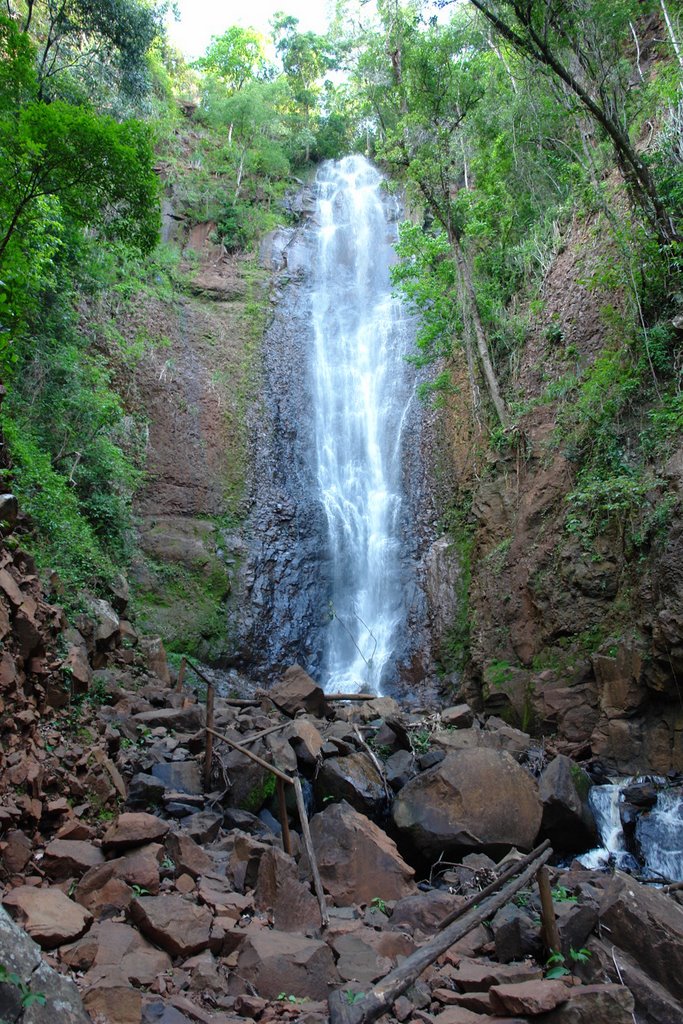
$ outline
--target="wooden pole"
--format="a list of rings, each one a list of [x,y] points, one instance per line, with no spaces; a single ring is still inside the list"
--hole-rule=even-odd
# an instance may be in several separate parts
[[[320,909],[323,929],[329,925],[329,918],[326,901],[315,855],[300,780],[297,776],[292,779],[294,787],[298,812],[301,824],[304,844],[310,863],[314,886]]]
[[[551,952],[560,952],[560,940],[555,913],[552,894],[547,867],[544,865],[539,869],[536,878],[538,884],[541,902],[541,916],[543,937],[546,948]]]
[[[294,784],[294,779],[240,744],[237,743],[225,735],[207,726],[207,731],[245,756],[266,769],[287,784]]]
[[[276,783],[279,811],[280,822],[282,830],[283,849],[286,854],[291,856],[292,852],[291,839],[286,801],[285,785],[282,779],[277,778]]]
[[[390,1010],[395,1000],[413,984],[424,970],[437,960],[444,952],[483,921],[491,917],[534,877],[542,866],[552,855],[552,849],[546,849],[526,867],[519,876],[496,893],[479,902],[423,946],[410,955],[357,1002],[349,1004],[342,990],[333,991],[329,997],[330,1024],[369,1024]]]
[[[183,684],[187,662],[186,658],[183,657],[180,663],[176,685],[176,692],[181,692]]]
[[[214,689],[213,685],[208,685],[207,693],[206,716],[206,738],[205,749],[204,772],[203,782],[205,791],[210,791],[213,749],[214,703]]]

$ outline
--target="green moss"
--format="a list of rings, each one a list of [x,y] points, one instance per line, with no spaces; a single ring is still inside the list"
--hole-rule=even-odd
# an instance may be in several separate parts
[[[268,773],[262,784],[253,788],[249,793],[242,803],[242,809],[246,810],[252,813],[257,813],[263,806],[274,794],[276,790],[276,780],[274,775]]]
[[[570,770],[571,777],[575,787],[582,801],[587,800],[590,789],[592,785],[591,779],[588,775],[578,764],[572,763]]]

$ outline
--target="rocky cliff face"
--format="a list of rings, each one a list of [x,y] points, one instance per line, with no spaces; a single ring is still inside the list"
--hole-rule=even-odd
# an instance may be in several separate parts
[[[650,770],[664,773],[680,764],[683,753],[683,623],[680,612],[683,595],[683,552],[680,513],[683,490],[683,449],[662,454],[652,470],[659,488],[648,497],[654,515],[666,505],[668,513],[648,536],[636,545],[619,517],[591,537],[567,530],[568,495],[576,486],[576,467],[570,444],[562,439],[559,402],[548,397],[548,382],[560,388],[569,353],[576,366],[590,366],[606,342],[607,327],[601,311],[608,300],[617,306],[621,298],[584,284],[601,255],[587,228],[575,225],[545,278],[543,311],[527,334],[515,383],[530,408],[501,451],[479,455],[476,444],[461,436],[473,427],[461,410],[451,409],[442,446],[455,471],[456,484],[472,501],[462,516],[467,543],[464,563],[453,546],[448,569],[438,568],[430,591],[439,606],[443,572],[472,574],[469,590],[469,660],[463,684],[467,697],[482,707],[546,736],[554,735],[575,756],[598,757],[622,772]],[[475,451],[472,463],[463,453]]]

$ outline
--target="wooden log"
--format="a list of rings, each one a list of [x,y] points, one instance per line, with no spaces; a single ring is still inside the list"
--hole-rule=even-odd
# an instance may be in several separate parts
[[[309,860],[315,891],[319,904],[323,929],[329,925],[329,917],[326,902],[310,832],[309,824],[299,777],[293,777],[293,782],[298,812],[301,824],[303,841]]]
[[[437,926],[437,931],[441,931],[465,913],[472,907],[477,905],[484,899],[499,889],[509,880],[538,858],[546,850],[550,848],[550,841],[546,840],[520,860],[514,861],[491,883],[441,920]]]
[[[537,881],[541,902],[541,916],[543,939],[548,952],[560,952],[560,941],[548,871],[544,865],[537,873]]]
[[[400,965],[377,984],[360,1001],[349,1004],[342,990],[337,990],[329,996],[330,1024],[369,1024],[390,1010],[395,1000],[413,984],[422,973],[456,942],[486,919],[491,917],[536,875],[540,868],[552,855],[552,849],[546,849],[526,867],[518,877],[511,881],[500,890],[482,901],[478,895],[479,902],[428,942],[406,958]]]
[[[343,694],[345,693],[336,693],[332,694],[325,694],[325,701],[368,701],[376,699],[378,695],[377,694],[355,693]]]
[[[282,830],[282,839],[284,852],[291,856],[292,852],[291,839],[286,801],[285,785],[281,778],[277,778],[276,783],[280,822]]]
[[[207,731],[217,738],[226,743],[234,749],[238,751],[251,760],[260,765],[287,784],[294,784],[294,779],[271,764],[242,745],[234,741],[225,735],[207,727]]]
[[[205,792],[210,791],[211,774],[213,751],[214,703],[215,694],[213,685],[209,685],[207,691],[206,716],[206,735],[203,783]]]
[[[286,721],[245,737],[243,741],[245,744],[255,742],[255,741],[275,732],[283,729],[287,726],[291,724],[291,721]]]

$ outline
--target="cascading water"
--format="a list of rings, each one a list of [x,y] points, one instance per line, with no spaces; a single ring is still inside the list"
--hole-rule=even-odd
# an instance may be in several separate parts
[[[378,693],[391,673],[397,633],[406,616],[405,583],[401,561],[402,467],[402,432],[413,391],[404,358],[410,344],[410,321],[399,300],[392,296],[389,270],[393,257],[397,204],[383,192],[381,175],[365,158],[356,155],[322,166],[317,175],[313,280],[310,301],[314,336],[312,373],[318,486],[328,525],[330,602],[323,675],[328,691],[353,692],[369,688]]]

